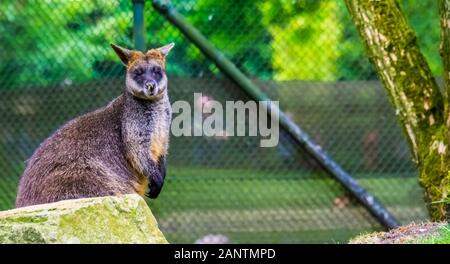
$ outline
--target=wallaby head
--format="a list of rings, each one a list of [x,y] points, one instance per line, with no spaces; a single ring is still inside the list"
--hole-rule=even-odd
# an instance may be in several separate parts
[[[111,45],[114,50],[121,60],[123,64],[127,67],[126,80],[126,92],[127,92],[136,97],[146,100],[157,100],[163,98],[167,91],[167,77],[165,71],[165,58],[174,46],[174,42],[159,48],[151,49],[144,53],[140,51],[131,50],[112,44]]]

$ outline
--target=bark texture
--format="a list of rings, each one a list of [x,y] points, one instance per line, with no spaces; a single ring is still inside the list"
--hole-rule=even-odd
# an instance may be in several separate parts
[[[441,37],[440,52],[443,62],[444,69],[443,74],[445,88],[447,95],[447,101],[450,101],[450,0],[440,0],[439,4],[440,14]],[[449,121],[450,119],[450,115],[447,115]],[[450,125],[450,122],[448,122],[446,123]]]
[[[448,153],[448,129],[446,119],[447,102],[442,95],[427,63],[419,48],[415,34],[409,26],[397,0],[381,0],[377,1],[359,0],[346,0],[347,7],[366,47],[368,55],[376,70],[395,109],[407,137],[413,157],[420,171],[420,183],[424,187],[430,213],[433,220],[444,220],[448,215],[448,206],[441,201],[446,199],[450,190],[449,177],[450,160]]]

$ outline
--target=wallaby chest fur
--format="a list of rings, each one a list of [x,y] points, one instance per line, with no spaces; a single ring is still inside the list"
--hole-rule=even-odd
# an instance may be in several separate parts
[[[158,76],[152,72],[140,86],[138,81],[130,80],[131,84],[127,83],[124,93],[102,108],[73,119],[61,127],[41,144],[28,161],[25,171],[20,180],[16,202],[17,207],[53,202],[61,200],[135,193],[144,195],[150,186],[148,196],[152,198],[157,197],[163,185],[166,171],[166,156],[168,151],[171,116],[171,107],[166,89],[167,81],[166,75]],[[132,62],[154,70],[154,61],[142,54],[121,48],[120,52],[131,52],[124,55],[141,56],[141,62]],[[127,78],[135,78],[131,73],[127,74]],[[160,50],[151,50],[156,53]]]

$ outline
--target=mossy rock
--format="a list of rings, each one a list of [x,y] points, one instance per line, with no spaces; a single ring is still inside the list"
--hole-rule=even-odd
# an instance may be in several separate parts
[[[146,202],[139,195],[132,194],[128,195],[78,199],[26,207],[0,212],[0,243],[119,243],[132,243],[163,244],[168,243],[164,236],[159,229],[156,221]]]
[[[349,244],[450,244],[450,225],[447,223],[423,223],[421,224],[412,224],[395,229],[388,232],[378,232],[362,235],[350,240]]]

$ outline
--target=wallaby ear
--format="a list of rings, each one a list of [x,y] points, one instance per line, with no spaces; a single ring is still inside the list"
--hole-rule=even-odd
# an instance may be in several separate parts
[[[128,64],[129,59],[130,59],[133,52],[133,51],[127,49],[111,43],[110,45],[121,60],[124,65],[127,66]]]
[[[165,56],[167,56],[172,48],[176,45],[172,42],[172,43],[166,45],[159,48],[157,49]]]

